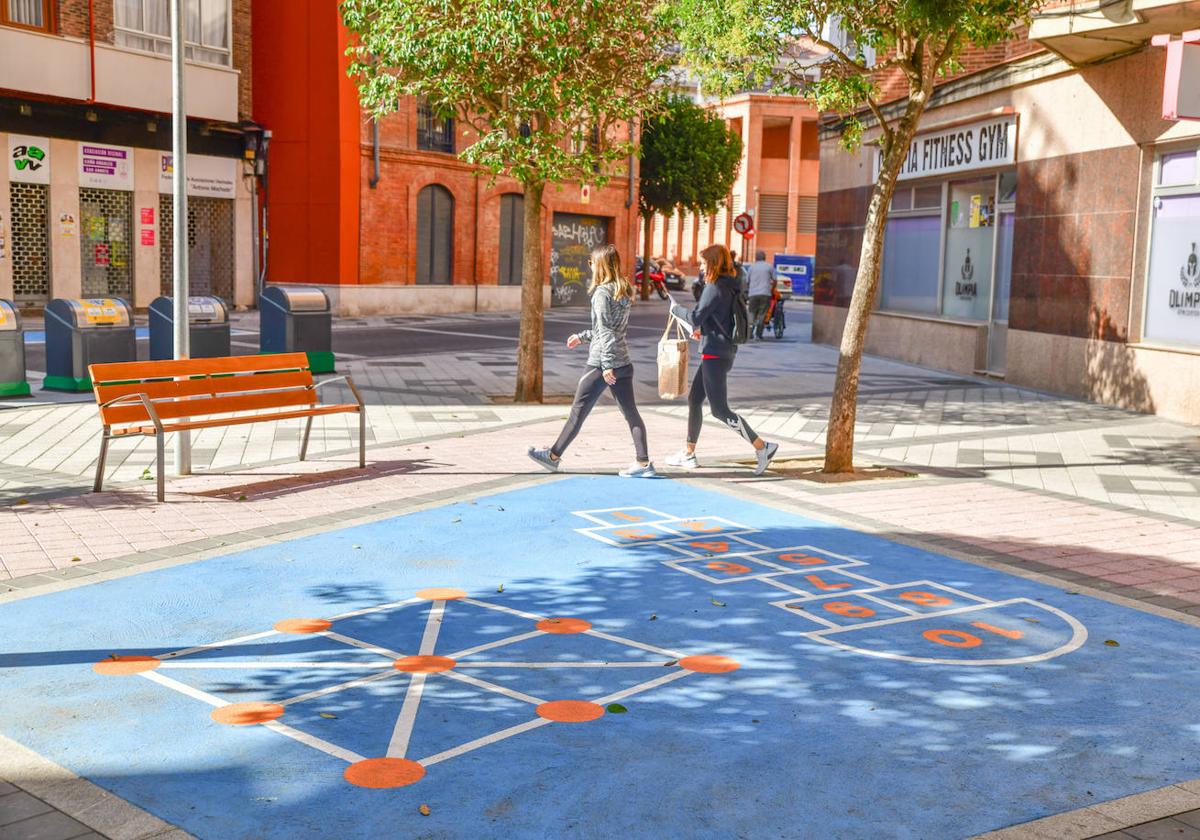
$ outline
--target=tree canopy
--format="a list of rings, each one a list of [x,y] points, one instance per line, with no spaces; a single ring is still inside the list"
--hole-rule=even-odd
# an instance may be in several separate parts
[[[679,95],[667,95],[662,105],[643,120],[641,142],[641,163],[639,185],[639,209],[642,215],[669,214],[682,210],[704,215],[712,215],[728,195],[736,178],[742,153],[742,138],[729,130],[720,116],[697,105],[689,98]]]

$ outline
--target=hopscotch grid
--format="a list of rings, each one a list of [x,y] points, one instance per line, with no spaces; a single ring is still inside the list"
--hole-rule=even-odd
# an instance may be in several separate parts
[[[892,602],[886,600],[870,593],[857,593],[863,598],[885,607],[903,612],[912,615],[930,615],[930,613],[926,613]]]
[[[797,603],[796,599],[790,599],[785,601],[781,601],[771,602],[771,606],[777,607],[824,625],[830,628],[834,628],[842,626],[807,609],[793,609],[788,605]]]
[[[858,630],[908,622],[925,618],[942,617],[1007,606],[1017,603],[1028,602],[1028,599],[1020,598],[1015,598],[1006,600],[949,609],[934,613],[921,613],[914,615],[908,615],[857,624],[852,626],[840,627],[835,630],[826,630],[814,631],[813,635],[829,635],[850,630]]]

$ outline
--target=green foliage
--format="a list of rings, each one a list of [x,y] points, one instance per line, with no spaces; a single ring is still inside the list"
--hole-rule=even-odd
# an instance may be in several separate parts
[[[701,215],[713,215],[729,193],[736,178],[742,153],[741,137],[729,130],[721,116],[698,106],[685,96],[668,95],[658,109],[644,120],[642,128],[639,210],[642,215],[672,214],[678,210],[689,211]]]
[[[634,151],[627,133],[616,125],[637,118],[652,99],[652,84],[664,75],[667,65],[661,46],[658,0],[342,0],[341,12],[352,37],[350,73],[358,80],[363,107],[378,117],[393,112],[404,94],[424,97],[435,110],[473,128],[479,138],[461,156],[495,174],[505,173],[526,184],[576,180],[604,184],[611,165]],[[588,142],[598,129],[600,143]]]

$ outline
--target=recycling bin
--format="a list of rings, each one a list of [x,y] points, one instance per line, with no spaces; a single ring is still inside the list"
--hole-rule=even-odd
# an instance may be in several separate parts
[[[329,299],[322,289],[311,287],[289,287],[272,285],[265,288],[260,297],[260,348],[262,353],[306,352],[313,374],[334,372],[334,363],[331,341],[331,309]]]
[[[188,356],[192,358],[207,358],[231,356],[231,331],[228,308],[222,299],[212,296],[193,296],[188,298],[189,347]],[[150,359],[155,360],[174,359],[174,303],[172,297],[162,296],[152,301],[149,311]]]
[[[71,391],[87,391],[92,387],[88,369],[90,364],[137,361],[136,337],[131,308],[127,302],[118,298],[86,299],[58,299],[50,300],[45,309],[46,355],[47,375],[42,386],[48,390]]]
[[[11,301],[0,299],[0,397],[21,397],[30,395],[30,388],[26,380],[26,371],[24,337],[19,312]]]

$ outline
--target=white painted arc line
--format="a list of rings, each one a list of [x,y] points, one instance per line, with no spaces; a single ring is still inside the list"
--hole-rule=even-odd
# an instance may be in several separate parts
[[[591,701],[598,705],[604,705],[621,700],[688,676],[696,672],[684,669],[679,669],[645,683],[640,684]]]
[[[816,614],[813,610],[804,609],[798,610],[790,608],[787,604],[795,602],[785,601],[772,602],[772,605],[786,610],[790,613],[798,614],[800,617],[808,619],[824,625],[829,628],[835,628],[841,626],[836,623]]]
[[[419,707],[426,678],[426,674],[414,673],[412,678],[395,725],[386,755],[390,758],[401,758],[405,757]]]
[[[1001,607],[1023,602],[1028,599],[1016,598],[1003,601],[985,603],[933,612],[922,613],[862,623],[830,630],[813,631],[810,635],[824,636],[848,631],[865,629],[929,618],[934,618]]]
[[[875,595],[868,593],[861,593],[860,597],[889,608],[898,610],[911,615],[916,615],[923,614],[919,611],[893,601],[889,601]]]
[[[638,642],[618,636],[593,629],[584,632],[588,635],[601,638],[666,656],[673,659],[677,659],[682,658],[682,654],[671,650],[644,643]]]
[[[353,688],[373,682],[400,676],[403,672],[392,669],[385,672],[371,675],[305,693],[285,700],[277,701],[281,705],[285,706],[328,695],[339,691]]]
[[[508,607],[468,598],[462,598],[458,601],[465,603],[514,615],[534,621],[541,621],[546,619],[546,616],[537,615]]]
[[[389,649],[349,637],[333,631],[322,631],[319,635],[386,657],[392,660],[402,658],[403,655]]]
[[[449,678],[468,684],[524,702],[537,706],[543,704],[545,700],[484,680],[456,671],[438,672],[438,676]]]
[[[435,651],[437,639],[439,635],[443,618],[446,610],[446,601],[439,600],[431,603],[424,633],[420,645],[419,654],[423,656],[433,656]]]
[[[153,670],[139,673],[139,675],[163,686],[210,705],[217,707],[229,705],[227,701],[196,688],[186,685]]]
[[[305,668],[379,669],[392,667],[390,662],[304,662],[282,661],[231,662],[206,660],[201,662],[164,662],[159,668],[166,669],[280,669]]]
[[[543,718],[537,718],[527,722],[510,727],[420,760],[419,763],[426,767],[464,754],[474,750],[551,723],[551,721]]]
[[[626,661],[622,662],[600,661],[583,661],[577,662],[565,661],[532,662],[516,661],[471,661],[458,663],[458,668],[523,668],[542,669],[565,668],[597,668],[668,667],[670,663],[653,661]]]
[[[460,660],[477,653],[503,646],[516,643],[539,636],[544,635],[543,631],[537,630],[532,631],[508,637],[453,653],[447,655],[450,659]]]
[[[355,610],[330,617],[327,620],[335,621],[402,607],[416,604],[423,603],[425,599],[417,598],[411,598],[382,605]]]
[[[330,755],[351,764],[366,760],[363,756],[276,721],[269,721],[261,725],[266,728]]]
[[[163,660],[184,656],[194,653],[220,647],[229,646],[272,636],[279,635],[279,631],[270,630],[228,640],[201,645],[165,654],[161,654],[156,657]]]

